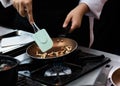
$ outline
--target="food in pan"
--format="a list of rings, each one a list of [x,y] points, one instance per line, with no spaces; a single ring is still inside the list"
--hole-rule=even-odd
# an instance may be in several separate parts
[[[0,71],[4,71],[10,69],[11,67],[11,66],[5,63],[1,63],[3,64],[0,64]]]
[[[63,46],[61,47],[59,48],[61,49],[57,49],[59,50],[49,52],[41,53],[38,51],[36,51],[37,58],[38,57],[39,57],[43,59],[49,57],[57,57],[62,56],[71,52],[72,50],[72,46]]]

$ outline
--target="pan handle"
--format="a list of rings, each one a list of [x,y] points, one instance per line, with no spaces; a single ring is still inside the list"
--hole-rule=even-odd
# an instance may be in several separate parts
[[[60,35],[58,36],[61,37],[68,37],[66,36],[70,33],[69,32],[71,25],[71,21],[66,28],[62,29],[62,31]]]

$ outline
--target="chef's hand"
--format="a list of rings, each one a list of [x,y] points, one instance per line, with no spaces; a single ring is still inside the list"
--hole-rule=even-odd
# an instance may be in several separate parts
[[[69,33],[70,31],[70,33],[77,28],[79,28],[81,25],[82,19],[84,14],[88,12],[89,11],[89,7],[85,4],[84,3],[80,3],[79,5],[72,10],[70,11],[65,20],[63,24],[63,28],[66,28],[71,21],[71,25]]]
[[[30,23],[32,24],[34,21],[32,11],[32,0],[13,0],[13,5],[21,16],[24,17],[26,17],[27,16],[29,20]]]

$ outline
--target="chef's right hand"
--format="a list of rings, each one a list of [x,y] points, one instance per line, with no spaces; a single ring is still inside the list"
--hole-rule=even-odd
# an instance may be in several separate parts
[[[13,5],[21,16],[24,17],[26,17],[27,16],[29,20],[30,23],[32,24],[34,22],[32,10],[32,0],[13,0]],[[26,15],[26,13],[27,13],[27,14]]]

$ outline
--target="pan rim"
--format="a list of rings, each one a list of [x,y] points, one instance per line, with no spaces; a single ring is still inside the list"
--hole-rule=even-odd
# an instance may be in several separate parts
[[[72,41],[73,43],[74,41],[75,47],[70,51],[72,52],[62,55],[63,56],[54,57],[50,58],[52,57],[48,58],[50,57],[46,58],[42,58],[35,56],[29,54],[28,52],[29,48],[30,48],[34,45],[36,45],[36,43],[34,42],[29,46],[28,47],[26,50],[26,54],[30,57],[34,58],[35,59],[45,60],[49,59],[47,60],[52,59],[56,59],[67,55],[71,53],[77,49],[78,47],[78,43],[74,40],[69,38],[61,37],[56,37],[51,39],[58,39],[56,38],[62,39],[60,38],[64,39],[68,39]]]
[[[120,67],[119,67],[115,69],[112,73],[110,80],[113,85],[113,86],[117,86],[114,80],[113,79],[114,74],[116,74],[116,72],[120,71]]]

